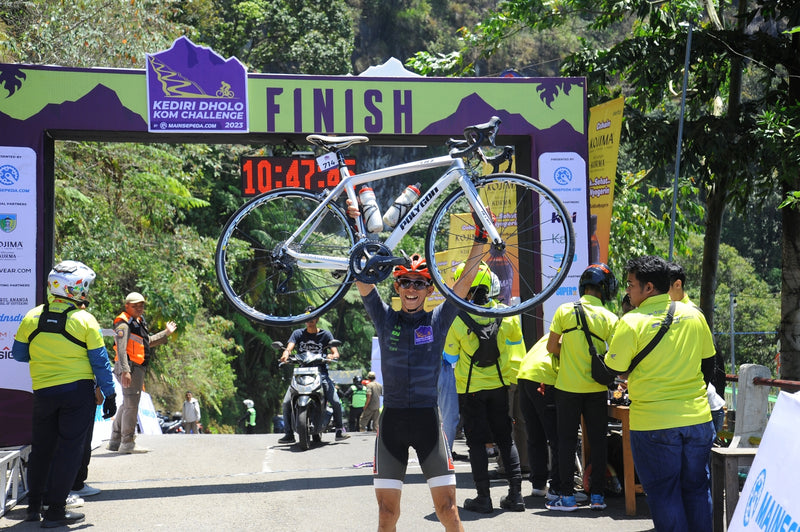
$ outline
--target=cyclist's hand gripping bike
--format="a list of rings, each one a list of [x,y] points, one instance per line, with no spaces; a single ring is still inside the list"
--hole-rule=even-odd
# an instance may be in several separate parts
[[[574,253],[574,234],[570,215],[556,194],[531,177],[496,171],[504,161],[510,161],[514,149],[506,147],[497,157],[486,158],[481,146],[494,144],[500,120],[495,116],[489,122],[465,128],[465,140],[448,140],[450,154],[352,175],[344,162],[343,150],[355,144],[368,142],[368,137],[309,135],[306,140],[334,155],[342,177],[337,187],[318,194],[300,189],[278,189],[253,198],[237,210],[227,222],[218,241],[215,259],[218,278],[226,298],[242,313],[257,322],[282,326],[299,324],[332,308],[345,294],[355,279],[373,285],[390,276],[395,265],[407,262],[405,255],[397,256],[392,250],[431,206],[438,205],[427,231],[423,249],[435,287],[450,301],[471,314],[499,317],[530,312],[556,291],[567,275]],[[362,216],[354,220],[345,215],[343,196],[357,204],[357,185],[437,167],[447,167],[442,176],[422,194],[414,206],[388,232],[368,236]],[[475,216],[489,234],[484,259],[500,277],[496,263],[500,256],[508,286],[503,304],[490,309],[459,298],[452,290],[454,268],[465,259],[472,245]],[[478,172],[483,161],[492,164],[496,172],[483,176]],[[514,294],[510,295],[510,273],[516,275]],[[440,199],[453,185],[458,185],[446,198]]]

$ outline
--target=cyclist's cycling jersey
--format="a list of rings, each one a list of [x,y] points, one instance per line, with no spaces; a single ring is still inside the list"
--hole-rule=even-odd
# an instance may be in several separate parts
[[[419,311],[412,314],[394,310],[381,300],[376,288],[362,298],[367,312],[375,327],[381,351],[381,365],[384,389],[383,407],[400,408],[418,408],[437,407],[438,402],[437,383],[441,365],[443,349],[447,333],[457,313],[457,307],[446,301],[430,312]]]
[[[375,476],[374,481],[375,488],[401,489],[406,472],[409,457],[408,448],[414,447],[422,470],[430,488],[456,484],[455,469],[444,434],[441,428],[441,422],[437,407],[429,408],[384,408],[379,419],[373,472]]]

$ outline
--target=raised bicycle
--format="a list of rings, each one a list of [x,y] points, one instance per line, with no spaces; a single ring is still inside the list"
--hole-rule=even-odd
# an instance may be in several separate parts
[[[574,254],[575,239],[570,214],[560,200],[547,186],[527,176],[498,171],[500,164],[511,159],[513,148],[507,147],[498,155],[488,159],[481,147],[494,145],[501,119],[494,117],[487,123],[466,127],[463,140],[448,140],[449,154],[352,175],[345,163],[343,151],[352,145],[369,142],[366,136],[338,136],[308,135],[308,142],[328,152],[327,157],[340,169],[341,181],[332,189],[318,193],[292,188],[276,189],[249,200],[229,218],[218,241],[215,257],[217,276],[226,298],[240,312],[256,322],[279,326],[295,325],[326,312],[343,297],[355,279],[372,285],[390,277],[393,267],[408,260],[404,253],[398,257],[392,251],[429,208],[438,205],[426,233],[424,252],[434,284],[443,296],[468,313],[494,317],[528,313],[554,293],[566,277]],[[357,204],[356,186],[436,167],[448,167],[390,231],[369,235],[362,216],[354,220],[345,215],[344,197]],[[485,246],[485,261],[501,256],[516,276],[514,295],[495,308],[486,308],[457,297],[452,290],[454,269],[472,247],[473,215],[489,233],[489,242]],[[494,174],[479,175],[483,162],[493,164]],[[459,185],[446,198],[439,200],[454,184]],[[489,209],[502,214],[493,222]]]

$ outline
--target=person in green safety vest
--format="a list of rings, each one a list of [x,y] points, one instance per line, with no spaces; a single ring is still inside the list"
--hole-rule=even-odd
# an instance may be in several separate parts
[[[343,393],[343,397],[350,400],[351,403],[348,417],[348,430],[351,432],[357,432],[359,429],[359,420],[366,402],[366,390],[363,385],[361,375],[353,376],[352,385]]]

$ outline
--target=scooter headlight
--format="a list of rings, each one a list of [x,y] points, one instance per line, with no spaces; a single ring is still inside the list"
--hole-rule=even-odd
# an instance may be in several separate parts
[[[297,375],[295,377],[297,384],[307,386],[314,384],[315,378],[313,375]]]

